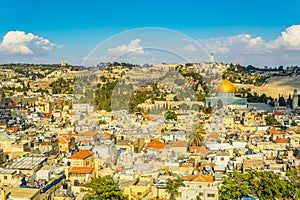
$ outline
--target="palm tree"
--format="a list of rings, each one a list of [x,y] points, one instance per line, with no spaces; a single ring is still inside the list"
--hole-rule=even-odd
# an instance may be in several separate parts
[[[188,135],[188,142],[189,146],[202,146],[204,142],[204,135],[206,134],[206,130],[204,129],[203,125],[197,125],[197,126],[193,128],[195,129]]]
[[[183,179],[177,176],[176,178],[172,180],[173,179],[167,179],[166,188],[167,193],[171,194],[169,199],[172,200],[176,200],[177,195],[178,197],[179,192],[178,190],[182,183],[183,183]]]

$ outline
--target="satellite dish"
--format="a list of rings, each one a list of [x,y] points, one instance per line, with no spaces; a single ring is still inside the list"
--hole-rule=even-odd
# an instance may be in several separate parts
[[[54,172],[55,170],[55,174],[60,174],[61,172],[61,170],[57,168],[55,168]]]
[[[205,168],[206,171],[210,171],[211,169],[212,168],[208,165],[206,165]]]

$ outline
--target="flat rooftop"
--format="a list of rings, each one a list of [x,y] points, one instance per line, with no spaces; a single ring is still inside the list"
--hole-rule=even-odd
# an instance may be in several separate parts
[[[46,157],[22,157],[15,161],[6,168],[11,169],[18,169],[29,170],[33,169],[37,166],[43,163],[46,159]]]
[[[0,168],[0,174],[12,174],[16,172],[16,170],[10,169]]]
[[[39,189],[29,188],[18,188],[8,187],[4,187],[4,191],[5,190],[7,194],[10,193],[9,198],[12,199],[29,199],[39,194],[40,192],[40,190]]]

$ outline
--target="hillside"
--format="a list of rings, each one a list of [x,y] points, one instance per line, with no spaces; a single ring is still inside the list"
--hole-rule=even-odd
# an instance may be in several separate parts
[[[261,94],[265,93],[268,96],[272,96],[273,98],[277,98],[279,94],[285,96],[283,97],[288,97],[290,93],[291,94],[292,94],[294,89],[298,89],[300,92],[300,76],[292,77],[289,76],[285,77],[279,76],[281,77],[272,77],[267,80],[267,83],[261,86],[256,86],[248,84],[234,84],[236,88],[236,89],[241,88],[250,88],[252,92],[258,92],[256,93]]]

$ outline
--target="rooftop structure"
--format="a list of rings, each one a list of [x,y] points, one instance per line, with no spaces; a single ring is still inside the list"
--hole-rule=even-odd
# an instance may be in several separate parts
[[[0,174],[12,174],[16,172],[16,170],[9,169],[1,168],[0,169]]]
[[[45,157],[22,157],[15,161],[11,164],[7,166],[7,168],[12,169],[29,170],[31,170],[37,167],[37,166],[42,164],[47,158]]]

